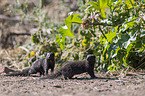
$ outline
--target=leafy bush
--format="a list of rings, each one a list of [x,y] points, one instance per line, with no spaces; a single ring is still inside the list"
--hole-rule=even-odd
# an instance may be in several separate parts
[[[145,42],[144,44],[145,38],[144,23],[145,19],[143,11],[144,7],[143,3],[145,2],[143,1],[136,1],[136,2],[132,0],[97,0],[97,2],[93,1],[89,2],[86,3],[86,7],[85,11],[84,20],[82,23],[82,27],[85,29],[79,28],[79,36],[72,39],[73,44],[72,44],[67,43],[66,45],[64,38],[69,35],[63,35],[63,33],[67,34],[65,29],[67,26],[68,34],[71,34],[69,29],[72,29],[73,25],[72,23],[79,23],[82,21],[77,17],[76,16],[77,14],[72,15],[68,16],[65,20],[65,28],[61,29],[60,33],[62,37],[61,37],[62,42],[60,46],[66,46],[66,48],[62,47],[64,48],[61,49],[66,51],[62,53],[70,53],[74,60],[76,55],[79,59],[79,57],[83,57],[81,59],[87,55],[85,54],[92,54],[92,53],[100,57],[96,58],[98,59],[98,69],[105,68],[109,70],[110,71],[114,71],[119,69],[123,67],[127,67],[127,65],[129,62],[128,58],[129,58],[132,53],[136,52],[140,52],[140,54],[143,54],[144,50]],[[74,22],[73,19],[77,19]],[[75,37],[72,34],[71,37]],[[100,33],[102,34],[97,34]]]
[[[137,1],[133,0],[101,0],[93,1],[85,0],[89,1],[84,4],[83,0],[79,2],[79,10],[75,12],[70,12],[68,17],[64,20],[65,24],[61,25],[47,22],[47,12],[45,12],[40,1],[40,6],[34,8],[32,14],[28,15],[26,12],[27,8],[27,3],[23,4],[24,8],[17,9],[17,12],[22,13],[23,17],[22,22],[27,16],[32,22],[36,22],[38,31],[32,34],[31,41],[29,44],[25,45],[23,49],[29,50],[27,54],[28,54],[29,59],[33,50],[35,54],[38,57],[42,55],[46,52],[55,52],[59,64],[67,60],[82,60],[86,58],[87,54],[92,54],[96,55],[97,59],[97,65],[96,69],[97,71],[105,69],[111,71],[115,71],[127,66],[130,62],[130,59],[128,59],[132,53],[139,52],[143,54],[145,46],[145,37],[144,24],[145,20],[144,13],[144,0]]]

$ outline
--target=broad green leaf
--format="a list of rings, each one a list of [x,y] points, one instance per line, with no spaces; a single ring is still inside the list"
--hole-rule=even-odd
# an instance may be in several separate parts
[[[38,22],[39,21],[35,19],[31,20],[34,22]]]
[[[125,41],[124,44],[123,44],[125,49],[127,49],[128,45],[131,43],[129,39],[126,43]]]
[[[115,71],[116,67],[114,63],[112,63],[112,64],[108,66],[108,70],[111,71]]]
[[[132,42],[131,45],[130,43],[127,47],[127,52],[129,52],[133,46]]]
[[[99,8],[99,9],[103,9],[100,7],[103,6],[102,1],[103,0],[98,0]]]
[[[103,9],[108,7],[107,2],[109,0],[98,0],[101,1],[100,4],[100,9]]]
[[[73,16],[73,18],[79,16],[81,14],[75,14],[71,16]]]
[[[56,41],[60,47],[62,51],[65,47],[65,36],[60,37],[59,33],[56,37]]]
[[[128,6],[128,10],[129,9],[133,7],[132,5],[134,3],[130,0],[125,0],[125,4]]]
[[[71,24],[74,23],[82,23],[83,20],[80,19],[82,18],[76,17],[81,14],[76,14],[74,15],[70,15],[65,19],[65,23],[68,28],[71,28]]]
[[[101,9],[101,16],[104,18],[106,18],[106,14],[105,9]]]
[[[88,4],[92,5],[94,9],[99,10],[100,9],[97,3],[98,2],[88,2]]]
[[[65,48],[64,44],[59,43],[59,45],[61,49],[62,50],[66,49]]]
[[[74,22],[77,23],[82,23],[83,20],[80,19],[82,18],[76,17],[73,16],[72,20],[73,24]]]
[[[110,33],[106,35],[107,39],[108,43],[109,42],[116,36],[116,32],[111,33],[113,32],[110,32]]]
[[[108,6],[110,6],[112,4],[112,0],[108,0],[106,1]]]
[[[122,4],[122,0],[117,0],[119,1],[115,4],[117,5]]]
[[[94,9],[94,7],[90,5],[91,6],[88,6],[85,10],[85,12],[89,12],[89,11]]]
[[[108,7],[107,2],[106,0],[98,0],[98,2],[92,1],[93,2],[88,2],[88,4],[92,5],[94,9],[99,10],[103,9]]]
[[[133,5],[134,4],[134,0],[130,0],[131,4]]]
[[[71,29],[65,29],[61,27],[59,31],[63,36],[74,37],[74,34],[69,30]]]
[[[72,17],[74,16],[70,15],[65,19],[65,23],[68,28],[71,28]]]
[[[133,18],[128,20],[128,18],[125,23],[124,21],[124,25],[128,25],[126,26],[131,27],[135,24],[135,20],[139,19],[135,17]]]
[[[85,38],[82,42],[82,45],[85,46],[88,44],[87,38],[86,40]]]
[[[125,62],[126,60],[126,59],[129,55],[131,48],[132,50],[133,44],[132,43],[128,45],[127,48],[127,53],[125,57]]]
[[[59,33],[56,37],[56,42],[60,42],[60,38]]]

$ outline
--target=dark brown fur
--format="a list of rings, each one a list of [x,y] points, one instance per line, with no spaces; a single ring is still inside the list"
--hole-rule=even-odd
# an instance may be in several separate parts
[[[44,58],[39,59],[34,62],[33,62],[32,66],[23,70],[19,72],[14,72],[4,75],[7,76],[19,76],[17,75],[24,76],[29,76],[30,74],[34,74],[38,72],[41,74],[39,75],[47,75],[48,73],[48,69],[51,69],[51,72],[53,72],[55,64],[55,58],[54,53],[47,53],[47,56]]]
[[[74,75],[79,74],[86,72],[92,77],[90,78],[95,78],[94,71],[94,67],[96,60],[95,61],[95,56],[93,55],[88,55],[86,59],[87,60],[81,61],[75,61],[69,62],[62,66],[59,70],[54,73],[40,78],[41,79],[53,79],[58,77],[62,75],[63,75],[65,79],[66,79],[70,78],[69,79],[73,77]]]

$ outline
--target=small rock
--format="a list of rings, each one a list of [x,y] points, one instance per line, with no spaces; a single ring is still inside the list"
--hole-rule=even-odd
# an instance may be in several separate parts
[[[123,80],[116,80],[114,81],[118,83],[123,82]]]
[[[63,88],[59,85],[54,85],[56,86],[52,86],[58,88]]]

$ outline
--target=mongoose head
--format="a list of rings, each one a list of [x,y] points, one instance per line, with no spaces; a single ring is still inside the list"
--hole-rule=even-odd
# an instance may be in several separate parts
[[[47,53],[47,58],[50,59],[54,59],[55,56],[54,53]]]
[[[89,54],[88,56],[87,54],[87,59],[85,59],[89,62],[94,62],[95,63],[96,62],[95,57],[93,54]]]

